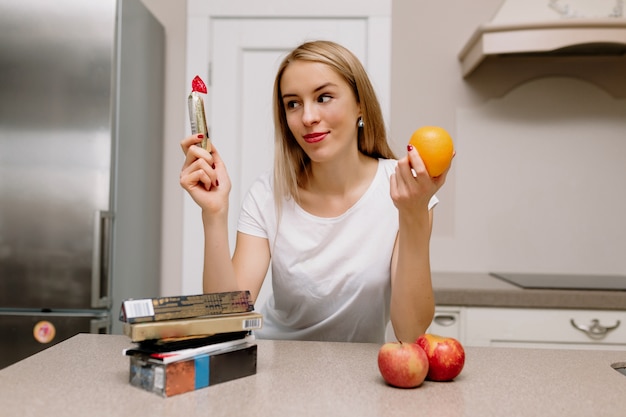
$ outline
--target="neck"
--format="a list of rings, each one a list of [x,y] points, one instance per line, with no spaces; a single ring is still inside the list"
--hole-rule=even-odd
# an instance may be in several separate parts
[[[377,163],[376,159],[366,156],[357,151],[354,156],[340,161],[327,162],[321,163],[312,163],[309,177],[307,182],[304,187],[307,191],[322,194],[333,195],[337,195],[349,193],[356,187],[364,181],[368,181],[372,169]]]

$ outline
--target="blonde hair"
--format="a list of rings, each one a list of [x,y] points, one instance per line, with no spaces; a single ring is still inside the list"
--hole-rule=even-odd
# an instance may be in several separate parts
[[[358,129],[358,148],[361,153],[376,158],[396,159],[394,154],[387,141],[386,130],[379,102],[366,72],[358,58],[346,48],[334,42],[319,40],[304,43],[296,48],[284,58],[275,77],[273,99],[275,134],[274,197],[280,219],[282,200],[292,198],[298,199],[298,186],[301,185],[310,168],[310,160],[299,145],[288,127],[280,83],[285,70],[293,61],[303,61],[321,63],[327,65],[341,76],[351,88],[360,107],[364,126]]]

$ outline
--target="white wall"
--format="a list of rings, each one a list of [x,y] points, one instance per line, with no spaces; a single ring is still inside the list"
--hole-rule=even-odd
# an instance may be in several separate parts
[[[502,0],[452,0],[444,2],[393,0],[391,133],[396,151],[400,153],[413,130],[424,124],[437,124],[449,130],[457,140],[458,154],[448,182],[439,195],[441,203],[436,210],[435,227],[432,242],[432,268],[436,271],[487,271],[495,269],[544,271],[626,273],[626,223],[619,214],[624,207],[624,170],[619,166],[626,152],[626,131],[623,123],[626,104],[585,82],[560,77],[534,81],[520,87],[504,97],[493,97],[487,84],[462,79],[457,55],[478,24],[488,22],[497,12]],[[182,193],[178,180],[182,159],[178,143],[185,133],[185,101],[188,89],[185,83],[186,1],[142,0],[166,27],[167,46],[165,130],[162,283],[163,295],[177,294],[181,291]],[[537,147],[537,136],[526,146],[520,142],[528,131],[537,127],[534,116],[514,117],[519,106],[532,108],[535,100],[550,99],[560,108],[556,114],[542,113],[546,146],[533,155],[529,147]],[[546,171],[546,182],[542,181],[542,171]],[[573,98],[564,94],[573,90]]]
[[[462,78],[457,55],[478,25],[489,22],[500,6],[500,0],[489,0],[436,2],[395,0],[392,17],[393,25],[391,126],[393,137],[403,144],[414,129],[423,124],[437,124],[449,129],[457,143],[457,154],[452,174],[440,195],[432,241],[432,268],[436,271],[518,271],[582,273],[626,273],[626,224],[622,214],[626,208],[626,194],[623,182],[626,177],[626,100],[611,96],[608,92],[585,80],[583,71],[577,69],[577,78],[567,77],[567,69],[561,66],[546,77],[511,86],[502,97],[499,72],[493,70],[486,76]],[[606,71],[599,60],[597,65],[586,65],[585,71]],[[510,65],[502,68],[510,73],[520,69]],[[528,65],[523,61],[516,61],[520,67]],[[623,74],[615,81],[623,83]]]

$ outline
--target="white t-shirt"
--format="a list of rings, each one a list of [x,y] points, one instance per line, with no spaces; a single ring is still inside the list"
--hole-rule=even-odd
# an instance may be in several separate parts
[[[254,182],[244,200],[238,226],[240,232],[269,239],[271,253],[272,291],[266,304],[259,309],[264,315],[263,328],[255,332],[257,337],[271,339],[316,340],[384,343],[386,325],[389,321],[391,257],[398,229],[398,212],[390,196],[390,175],[395,172],[397,160],[379,159],[377,172],[367,191],[353,206],[340,216],[332,218],[317,217],[305,211],[291,199],[283,201],[281,224],[277,231],[277,215],[273,198],[273,179],[269,171]],[[434,195],[429,204],[432,208],[438,201]]]

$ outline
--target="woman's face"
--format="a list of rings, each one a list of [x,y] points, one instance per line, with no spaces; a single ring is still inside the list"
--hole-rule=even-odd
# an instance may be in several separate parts
[[[305,152],[313,162],[323,162],[337,158],[356,149],[358,136],[357,120],[360,115],[360,108],[350,87],[337,73],[328,66],[320,63],[301,61],[293,61],[285,70],[281,79],[280,84],[287,122],[291,132]]]

